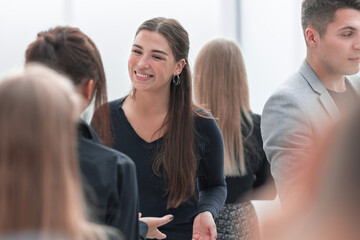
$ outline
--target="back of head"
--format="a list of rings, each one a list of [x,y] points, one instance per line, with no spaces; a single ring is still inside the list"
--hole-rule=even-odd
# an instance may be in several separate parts
[[[102,137],[104,144],[109,145],[110,143],[108,112],[108,108],[105,104],[107,101],[106,80],[102,60],[99,52],[94,42],[85,34],[77,28],[59,26],[42,32],[38,33],[37,39],[29,45],[26,51],[26,62],[37,62],[48,66],[66,75],[68,75],[76,86],[80,86],[86,83],[90,80],[94,80],[95,110],[104,105],[97,113],[102,115],[94,124],[96,129],[102,127],[104,134]]]
[[[32,65],[25,67],[24,72],[4,78],[0,83],[0,219],[0,234],[15,233],[26,231],[32,231],[45,233],[78,236],[82,230],[80,226],[83,222],[84,216],[75,147],[76,143],[76,121],[80,107],[80,98],[75,92],[73,85],[68,79],[45,67]]]
[[[340,9],[347,9],[345,8],[351,9],[360,10],[360,0],[304,0],[302,4],[301,20],[302,24],[303,31],[304,33],[308,26],[313,26],[315,30],[319,32],[320,36],[325,34],[328,24],[334,21],[335,12]]]
[[[48,66],[69,76],[73,81],[76,86],[86,81],[92,79],[99,85],[103,85],[105,80],[102,62],[100,54],[93,41],[86,35],[77,28],[59,26],[39,33],[37,39],[29,45],[26,51],[26,62],[38,62]]]
[[[231,40],[221,39],[216,39],[205,44],[199,53],[198,53],[194,67],[194,75],[195,97],[198,104],[205,104],[205,107],[210,108],[215,117],[220,117],[221,115],[216,115],[221,109],[234,108],[242,109],[246,111],[250,111],[249,103],[248,86],[245,66],[242,54],[237,44]],[[229,102],[233,103],[229,107]]]
[[[250,110],[247,77],[243,58],[240,50],[238,46],[235,42],[224,39],[216,39],[205,44],[197,56],[194,68],[194,80],[195,98],[197,103],[209,109],[217,121],[224,137],[225,153],[225,175],[238,175],[246,172],[243,158],[241,128],[241,123],[245,124],[242,118],[242,113],[249,120],[248,114]]]

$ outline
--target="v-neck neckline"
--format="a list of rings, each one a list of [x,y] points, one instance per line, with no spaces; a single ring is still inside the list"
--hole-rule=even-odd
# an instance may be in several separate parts
[[[150,148],[156,147],[160,141],[163,141],[164,135],[159,138],[155,139],[154,141],[148,142],[138,135],[137,133],[129,121],[122,107],[123,103],[128,96],[123,97],[125,98],[120,99],[119,106],[119,112],[121,116],[124,120],[124,122],[130,133],[139,143]]]

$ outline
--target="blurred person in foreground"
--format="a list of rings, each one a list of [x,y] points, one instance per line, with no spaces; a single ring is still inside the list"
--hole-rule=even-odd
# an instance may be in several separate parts
[[[360,176],[359,172],[360,166],[360,149],[359,145],[360,141],[360,111],[358,107],[360,104],[360,98],[351,103],[358,108],[351,107],[355,111],[350,113],[348,117],[326,132],[322,138],[314,147],[313,155],[308,159],[305,160],[304,171],[304,180],[299,185],[299,189],[300,193],[296,199],[290,199],[284,211],[279,213],[271,213],[265,221],[262,231],[264,240],[298,240],[302,239],[313,240],[336,240],[340,239],[353,240],[359,239],[360,233],[359,223],[360,221],[360,209],[359,205],[360,199]]]
[[[76,121],[81,108],[81,99],[68,79],[49,69],[39,65],[30,65],[25,67],[24,71],[7,77],[0,81],[0,223],[0,239],[77,239],[81,240],[104,239],[120,239],[113,230],[107,230],[99,225],[89,222],[87,216],[81,189],[80,177],[76,155]]]

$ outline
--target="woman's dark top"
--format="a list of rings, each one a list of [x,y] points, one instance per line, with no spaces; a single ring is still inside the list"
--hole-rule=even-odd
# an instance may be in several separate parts
[[[263,149],[263,144],[260,129],[260,123],[261,117],[257,114],[251,113],[252,123],[253,121],[253,127],[252,131],[249,123],[245,121],[245,125],[242,125],[242,133],[244,150],[244,154],[247,170],[246,176],[226,177],[227,189],[228,187],[226,203],[233,203],[241,201],[255,200],[250,195],[253,190],[266,184],[272,188],[272,194],[269,198],[276,196],[276,191],[273,179],[270,173],[270,165]]]
[[[122,108],[122,104],[125,98],[123,98],[110,102],[110,111],[113,128],[112,129],[113,147],[129,156],[135,162],[136,166],[139,187],[140,205],[140,211],[144,217],[161,217],[167,214],[173,214],[175,218],[171,222],[158,229],[166,234],[168,239],[191,239],[192,235],[193,220],[197,214],[206,211],[210,211],[215,218],[218,212],[222,207],[225,201],[226,195],[226,185],[223,173],[223,142],[221,133],[217,125],[215,120],[211,118],[195,117],[195,127],[197,134],[197,142],[196,146],[198,167],[197,168],[197,188],[198,194],[180,205],[178,208],[174,208],[166,209],[167,201],[167,196],[165,196],[166,183],[164,177],[155,175],[152,168],[156,155],[157,148],[163,144],[163,137],[150,143],[145,141],[139,137],[128,121]],[[203,114],[209,114],[204,111]]]
[[[139,240],[139,223],[138,219],[139,205],[136,171],[134,162],[126,155],[103,145],[93,129],[84,121],[80,121],[78,125],[78,151],[85,195],[90,210],[93,215],[94,221],[120,229],[125,236],[127,240]],[[145,239],[147,231],[147,224],[140,222],[140,239]]]

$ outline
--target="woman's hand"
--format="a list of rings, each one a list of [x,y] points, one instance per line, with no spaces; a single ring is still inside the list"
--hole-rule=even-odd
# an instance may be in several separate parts
[[[141,217],[141,213],[139,213],[139,221],[145,222],[146,223],[148,227],[148,231],[146,237],[146,238],[153,239],[165,239],[166,237],[166,235],[159,231],[158,228],[159,227],[166,224],[172,220],[174,219],[173,215],[166,215],[160,218],[156,217]]]
[[[193,234],[192,239],[195,240],[213,240],[217,238],[216,226],[211,212],[207,211],[206,211],[197,215],[194,220],[193,227]]]

